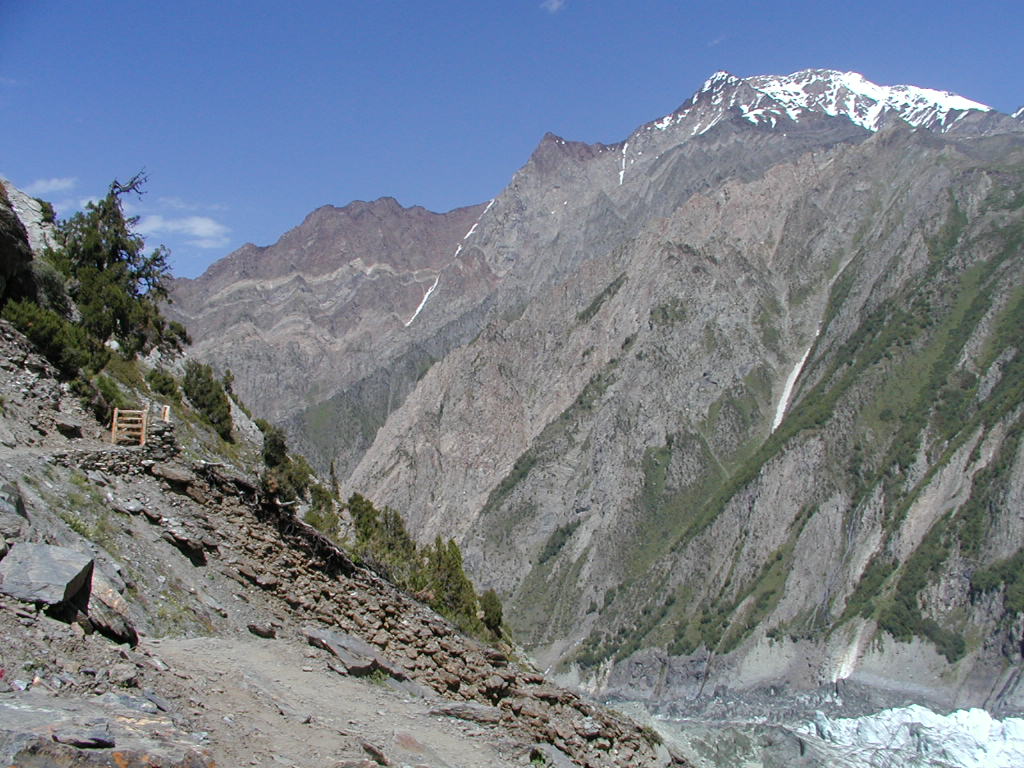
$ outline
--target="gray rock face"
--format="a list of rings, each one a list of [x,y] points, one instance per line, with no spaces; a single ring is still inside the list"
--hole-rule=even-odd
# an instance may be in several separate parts
[[[4,483],[0,489],[0,539],[18,539],[28,527],[29,523],[23,499],[19,489],[12,483]]]
[[[19,297],[31,291],[31,270],[32,252],[28,239],[28,235],[9,197],[5,181],[0,178],[0,302],[5,302],[8,297]]]
[[[0,185],[5,187],[11,209],[17,217],[25,232],[28,245],[33,253],[40,254],[48,247],[56,247],[57,243],[53,224],[44,221],[42,207],[37,199],[30,196],[14,186],[8,181],[0,178]]]
[[[52,606],[71,602],[84,590],[88,590],[92,574],[93,562],[91,558],[73,550],[62,547],[24,542],[16,544],[0,563],[0,592],[23,601],[41,603]]]

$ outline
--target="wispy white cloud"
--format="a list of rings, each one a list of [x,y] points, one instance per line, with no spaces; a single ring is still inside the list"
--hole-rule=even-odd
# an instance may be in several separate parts
[[[54,178],[38,179],[25,186],[24,190],[27,194],[35,196],[50,194],[57,192],[65,192],[75,187],[77,183],[77,177],[58,177]]]
[[[162,196],[157,199],[158,206],[174,210],[191,211],[203,209],[220,211],[225,210],[225,206],[218,204],[201,204],[175,196]]]
[[[227,210],[227,206],[220,204],[199,203],[176,196],[162,196],[156,199],[156,206],[150,205],[144,207],[176,211],[223,211]]]
[[[565,8],[567,0],[542,0],[540,7],[551,14],[557,13]]]
[[[188,201],[176,196],[164,196],[157,199],[158,205],[167,208],[175,210],[197,210],[201,207],[198,204]]]
[[[710,48],[718,45],[728,38],[726,35],[721,35],[708,42],[706,47]]]
[[[149,214],[141,217],[136,227],[136,231],[145,236],[156,235],[167,233],[184,235],[190,238],[187,244],[202,248],[218,248],[226,246],[229,242],[228,235],[230,228],[207,216],[190,216],[178,218],[169,218],[159,214]]]

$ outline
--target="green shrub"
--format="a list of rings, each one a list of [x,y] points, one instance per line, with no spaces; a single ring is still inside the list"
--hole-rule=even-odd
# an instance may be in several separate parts
[[[304,456],[298,455],[293,457],[288,454],[286,437],[283,430],[261,419],[257,419],[256,424],[263,433],[262,459],[266,468],[263,477],[264,492],[286,500],[293,500],[305,496],[314,476],[312,468]],[[319,486],[312,484],[315,495]],[[326,489],[319,488],[322,492],[329,495]],[[314,504],[318,497],[314,495]]]
[[[56,214],[53,205],[49,202],[40,198],[34,198],[41,208],[41,218],[44,223],[54,224],[56,220]]]
[[[385,577],[404,589],[421,593],[430,606],[468,633],[484,638],[486,625],[477,616],[478,603],[474,586],[464,570],[461,551],[455,540],[444,541],[438,536],[432,545],[419,547],[408,532],[400,514],[391,508],[377,509],[372,502],[359,494],[353,494],[346,503],[354,525],[356,554]],[[490,607],[483,607],[486,623],[488,616],[493,625],[500,627],[501,621],[500,601],[495,594],[487,598]],[[489,629],[496,634],[499,630]]]
[[[305,521],[329,537],[335,537],[338,531],[340,519],[335,509],[334,497],[320,484],[313,484],[311,488],[311,505],[305,516]]]
[[[918,603],[918,596],[933,576],[938,574],[950,551],[949,534],[949,518],[944,518],[934,525],[905,564],[892,598],[879,612],[878,626],[898,640],[908,641],[915,636],[927,638],[934,643],[939,651],[952,663],[959,659],[965,651],[964,640],[957,634],[941,627],[933,620],[922,616]]]
[[[1018,549],[1016,553],[1010,557],[995,562],[987,567],[976,570],[970,580],[972,594],[976,595],[996,591],[1005,585],[1006,591],[1004,598],[1004,615],[1024,612],[1024,549]]]
[[[8,301],[3,310],[3,316],[24,334],[57,369],[64,378],[72,378],[82,371],[95,371],[101,369],[108,359],[110,353],[81,327],[70,322],[54,311],[27,300]]]
[[[181,349],[192,344],[192,339],[188,333],[186,327],[178,321],[171,321],[167,326],[166,337],[173,347]]]
[[[96,377],[95,382],[96,387],[111,408],[117,408],[123,410],[131,410],[139,408],[139,404],[129,399],[114,380],[106,375],[101,374]]]
[[[232,422],[230,404],[221,383],[216,379],[210,366],[190,360],[185,363],[185,371],[182,387],[186,396],[200,414],[226,442],[231,440]]]
[[[41,305],[55,311],[66,319],[71,313],[71,303],[68,294],[64,276],[51,260],[51,252],[47,249],[41,258],[37,256],[31,263],[32,278],[36,288],[35,301]]]
[[[476,615],[476,594],[472,583],[464,571],[461,552],[456,542],[450,539],[445,543],[439,535],[435,540],[433,547],[427,547],[428,584],[434,598],[429,603],[440,613],[448,618],[465,631],[474,634],[479,632],[480,623]]]
[[[479,601],[481,610],[483,614],[483,624],[496,636],[500,636],[503,619],[503,613],[501,601],[496,592],[492,589],[487,589],[480,597]]]
[[[577,315],[577,321],[581,323],[587,323],[594,317],[608,299],[614,296],[626,281],[627,277],[625,273],[619,275],[594,298],[588,306]]]
[[[840,621],[859,615],[865,617],[870,616],[875,606],[874,599],[879,593],[883,584],[895,570],[897,565],[893,559],[883,554],[877,553],[870,561],[864,570],[854,591],[849,598]]]
[[[286,436],[280,428],[270,424],[264,420],[260,419],[256,423],[263,433],[263,439],[262,458],[267,468],[275,468],[283,465],[288,461]]]
[[[173,400],[178,400],[180,395],[177,381],[171,373],[162,368],[155,368],[146,373],[146,381],[152,391]]]
[[[538,561],[538,565],[542,565],[557,555],[571,536],[580,525],[580,521],[576,520],[556,528],[549,538],[540,554]]]

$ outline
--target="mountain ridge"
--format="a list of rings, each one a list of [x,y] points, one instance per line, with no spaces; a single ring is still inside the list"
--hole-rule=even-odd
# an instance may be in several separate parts
[[[961,700],[1019,711],[1019,652],[978,645],[972,638],[989,631],[1009,649],[1012,616],[965,587],[971,576],[1012,556],[987,526],[1016,531],[1005,510],[1019,489],[1001,467],[1013,450],[1014,345],[999,329],[1014,310],[1021,265],[1011,246],[1017,234],[1022,125],[1008,116],[935,91],[870,88],[848,73],[834,73],[815,84],[803,73],[767,79],[714,75],[678,111],[644,125],[618,144],[582,144],[549,134],[462,237],[456,251],[489,278],[468,292],[443,272],[409,330],[428,338],[431,323],[460,329],[399,381],[374,380],[375,412],[366,417],[368,398],[351,392],[292,422],[292,432],[339,434],[336,420],[363,423],[360,448],[321,439],[320,457],[335,457],[342,483],[407,513],[418,536],[453,535],[462,543],[468,567],[506,598],[513,621],[543,663],[605,695],[635,695],[653,702],[700,698],[706,686],[780,684],[804,688],[849,680],[892,680],[891,697],[913,691],[945,706]],[[978,494],[991,485],[996,513],[969,548],[957,539],[978,527],[969,492],[952,484],[969,466]],[[947,541],[922,580],[918,571],[937,539]],[[955,428],[958,407],[982,443]],[[892,359],[919,373],[907,381]]]
[[[207,346],[223,342],[236,351],[232,355],[219,357],[216,363],[237,373],[241,395],[270,418],[281,419],[301,409],[311,395],[325,386],[325,376],[344,379],[348,365],[332,356],[338,328],[357,335],[366,333],[358,328],[367,313],[380,314],[395,334],[404,326],[434,278],[450,262],[458,240],[465,234],[483,206],[461,208],[439,215],[418,206],[404,208],[392,197],[370,202],[357,201],[342,208],[326,205],[309,214],[302,223],[269,246],[245,246],[211,267],[199,279],[174,281],[169,313],[191,328],[197,357],[209,360]],[[257,386],[252,379],[252,359],[261,359],[264,373]],[[303,379],[282,374],[297,369],[307,372]],[[293,343],[300,327],[306,339],[297,346]],[[229,341],[219,337],[227,329],[233,329]]]

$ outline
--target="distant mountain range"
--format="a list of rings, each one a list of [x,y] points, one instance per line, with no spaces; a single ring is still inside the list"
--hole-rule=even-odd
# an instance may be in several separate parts
[[[719,686],[812,688],[849,679],[893,700],[1022,709],[1020,632],[1024,521],[1024,356],[1019,329],[1024,325],[1024,127],[1020,120],[954,94],[906,86],[878,86],[853,73],[807,70],[786,76],[737,77],[717,72],[678,109],[613,145],[579,143],[548,134],[495,200],[441,215],[382,201],[319,209],[272,247],[245,246],[193,281],[176,281],[173,308],[193,333],[197,354],[235,372],[237,389],[259,414],[285,421],[293,440],[343,485],[405,512],[419,537],[455,536],[477,581],[500,591],[519,636],[542,662],[598,692],[661,702],[697,699]]]

